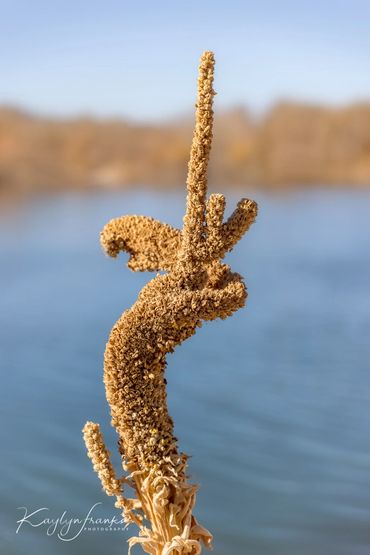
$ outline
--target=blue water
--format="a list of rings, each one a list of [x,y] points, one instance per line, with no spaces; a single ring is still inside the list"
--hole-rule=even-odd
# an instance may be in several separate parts
[[[248,306],[226,321],[209,323],[168,358],[169,402],[181,448],[190,455],[190,474],[200,485],[196,512],[198,519],[214,533],[215,555],[363,555],[370,551],[370,192],[322,190],[274,196],[255,194],[261,206],[258,221],[228,259],[233,269],[245,275],[249,293]],[[87,418],[101,423],[116,465],[115,433],[110,427],[102,380],[102,357],[109,330],[122,311],[132,304],[149,274],[133,274],[124,266],[125,255],[117,261],[104,257],[98,243],[99,230],[110,218],[127,213],[144,213],[180,226],[185,194],[136,192],[84,196],[68,195],[34,200],[1,217],[0,235],[1,467],[1,554],[23,555],[127,553],[126,539],[136,530],[82,530],[75,539],[79,525],[73,525],[60,540],[62,524],[48,530],[43,518],[83,518],[95,503],[93,517],[106,518],[119,515],[102,491],[86,455],[80,432]],[[16,531],[21,517],[41,509]],[[231,205],[237,200],[231,193]]]

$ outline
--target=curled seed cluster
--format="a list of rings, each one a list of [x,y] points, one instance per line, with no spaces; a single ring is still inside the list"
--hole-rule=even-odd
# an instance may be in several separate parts
[[[178,450],[173,422],[168,412],[166,398],[166,355],[187,338],[193,335],[202,322],[230,316],[245,304],[247,293],[242,277],[221,261],[254,222],[257,214],[257,203],[242,198],[231,216],[224,222],[225,197],[220,194],[207,195],[207,169],[212,139],[214,58],[212,52],[204,52],[200,62],[195,128],[191,150],[187,183],[187,207],[182,231],[145,216],[126,216],[112,220],[105,226],[101,234],[101,245],[110,256],[116,257],[121,250],[129,253],[128,267],[135,271],[162,271],[143,288],[133,306],[123,313],[112,329],[106,348],[104,362],[104,380],[107,399],[111,410],[112,424],[119,434],[119,448],[126,477],[117,480],[97,424],[88,422],[83,431],[89,456],[107,494],[117,496],[116,506],[122,509],[126,521],[136,523],[140,529],[140,535],[129,540],[130,548],[138,542],[145,552],[155,555],[199,554],[202,543],[210,547],[212,535],[197,522],[193,514],[197,485],[189,484],[186,476],[187,456]],[[123,492],[124,482],[129,482],[136,492],[137,499],[128,499]]]

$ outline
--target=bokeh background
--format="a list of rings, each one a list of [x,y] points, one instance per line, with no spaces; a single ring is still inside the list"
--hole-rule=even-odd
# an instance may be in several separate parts
[[[366,0],[313,2],[306,1],[150,2],[6,0],[0,4],[0,231],[1,469],[0,522],[1,552],[6,555],[126,553],[125,541],[135,530],[82,530],[68,519],[83,519],[94,504],[92,518],[112,518],[117,513],[103,493],[86,455],[80,432],[86,420],[100,421],[115,462],[119,466],[102,381],[103,353],[109,330],[122,311],[131,305],[150,274],[132,274],[125,266],[125,255],[115,261],[105,258],[99,247],[99,231],[109,219],[127,213],[147,214],[180,227],[185,205],[186,167],[192,132],[198,58],[208,48],[216,53],[215,140],[210,169],[210,189],[226,193],[230,212],[241,195],[257,199],[260,209],[257,222],[227,261],[245,277],[249,292],[248,307],[226,321],[209,323],[168,358],[169,402],[181,448],[190,455],[190,474],[200,485],[196,515],[215,534],[215,555],[366,555],[370,548],[370,291],[370,5]],[[25,511],[35,514],[18,528]]]

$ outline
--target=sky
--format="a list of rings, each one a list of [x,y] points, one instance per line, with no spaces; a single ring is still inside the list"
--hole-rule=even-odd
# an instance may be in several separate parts
[[[214,50],[217,61],[215,87],[217,92],[216,107],[223,108],[245,105],[255,112],[263,112],[277,101],[288,100],[340,105],[370,99],[370,0],[253,0],[182,0],[101,0],[0,0],[0,104],[9,104],[47,115],[72,116],[79,114],[102,116],[119,116],[140,121],[155,121],[189,113],[193,110],[198,59],[203,50]]]

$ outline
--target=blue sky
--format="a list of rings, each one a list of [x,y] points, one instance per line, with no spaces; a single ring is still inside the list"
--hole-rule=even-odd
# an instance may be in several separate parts
[[[194,99],[196,71],[199,56],[204,49],[215,50],[217,62],[216,86],[218,108],[244,104],[256,111],[264,110],[279,99],[293,99],[330,104],[342,104],[370,98],[370,0],[288,0],[222,1],[106,0],[98,2],[81,0],[0,0],[0,103],[10,103],[48,114],[69,115],[88,113],[104,116],[119,115],[138,120],[157,120],[192,111]]]

